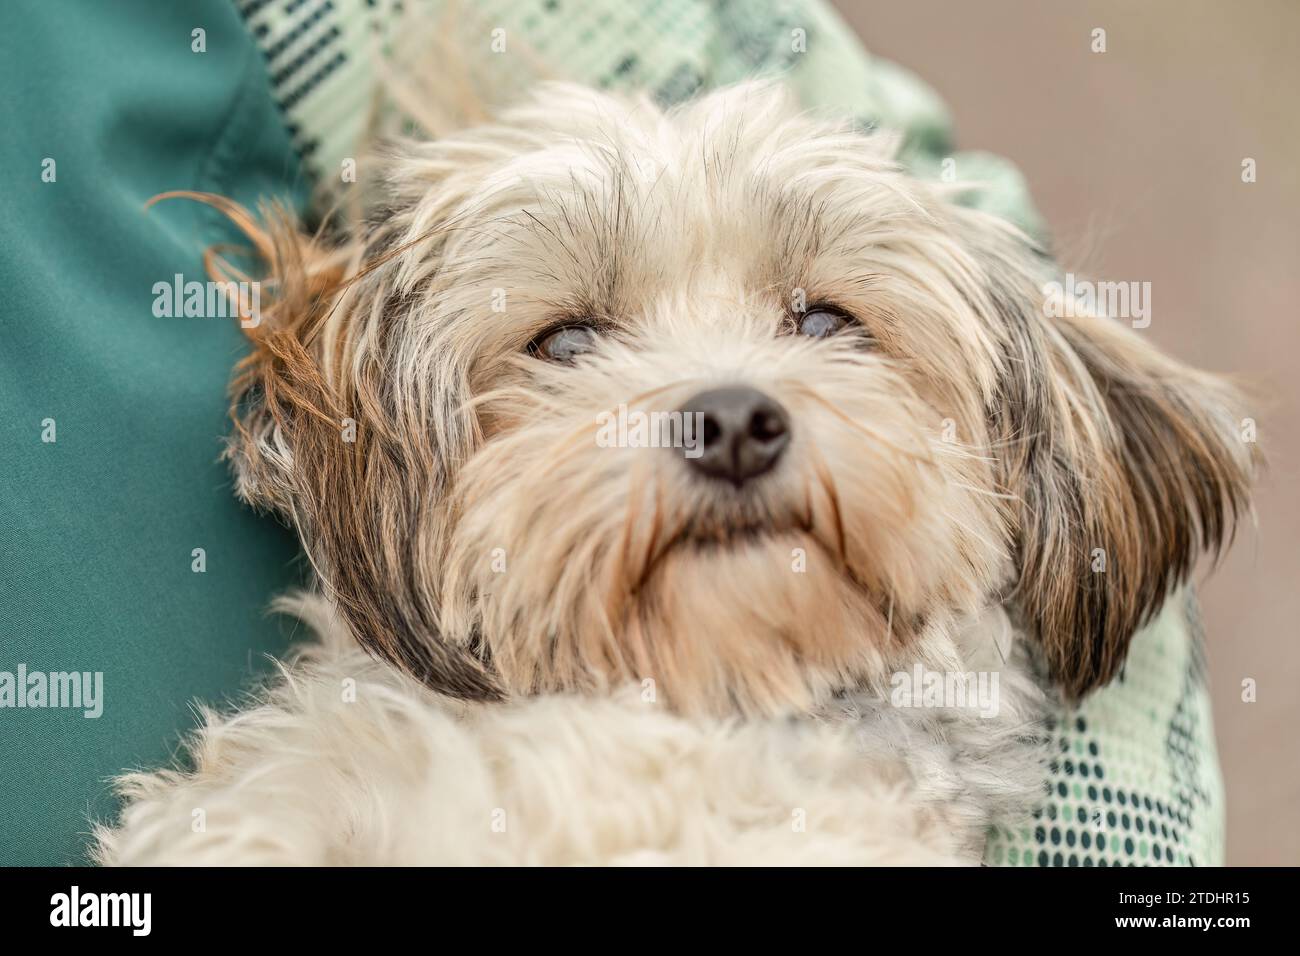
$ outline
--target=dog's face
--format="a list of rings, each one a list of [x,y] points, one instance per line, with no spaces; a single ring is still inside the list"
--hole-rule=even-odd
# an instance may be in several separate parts
[[[992,599],[1014,602],[1067,688],[1078,693],[1111,677],[1130,635],[1204,546],[1216,546],[1245,494],[1250,448],[1235,440],[1230,391],[1169,360],[1108,319],[1048,319],[1039,289],[1051,271],[1018,234],[898,171],[888,141],[796,116],[777,90],[750,85],[714,95],[673,114],[572,88],[556,88],[489,128],[406,149],[389,162],[389,202],[381,219],[352,247],[330,255],[283,235],[273,255],[282,296],[238,382],[238,432],[232,446],[243,496],[291,514],[317,567],[361,640],[440,689],[467,695],[596,688],[648,679],[677,708],[769,712],[809,707],[831,690],[876,678],[928,628],[944,627]]]

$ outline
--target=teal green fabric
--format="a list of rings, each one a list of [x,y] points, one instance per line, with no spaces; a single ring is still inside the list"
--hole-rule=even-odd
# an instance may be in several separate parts
[[[154,317],[153,285],[178,273],[202,281],[202,248],[234,238],[218,214],[195,203],[174,200],[144,212],[145,201],[160,190],[196,188],[253,203],[262,195],[296,193],[299,166],[269,89],[262,56],[229,0],[64,5],[34,0],[8,10],[0,38],[0,92],[6,131],[0,142],[0,303],[0,670],[103,672],[103,716],[88,720],[80,710],[0,708],[0,864],[80,862],[88,818],[114,812],[105,781],[125,767],[165,763],[180,733],[193,724],[192,699],[220,702],[286,644],[290,625],[265,616],[268,600],[300,577],[295,540],[286,530],[236,504],[219,452],[225,421],[225,382],[244,345],[233,319]],[[195,548],[205,549],[206,571],[192,570]],[[45,419],[54,419],[54,443],[42,441]],[[207,52],[193,51],[195,29],[202,29]],[[41,179],[47,158],[55,161],[53,183]]]

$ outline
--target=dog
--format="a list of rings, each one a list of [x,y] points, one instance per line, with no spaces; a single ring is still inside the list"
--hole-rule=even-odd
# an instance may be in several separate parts
[[[1029,808],[1044,780],[1042,720],[1054,701],[1077,699],[1115,676],[1131,638],[1248,507],[1256,451],[1237,436],[1243,401],[1226,381],[1181,365],[1111,317],[1049,302],[1060,267],[1012,225],[959,204],[955,187],[913,179],[896,162],[897,138],[798,112],[778,84],[754,81],[670,110],[565,84],[548,85],[491,123],[386,153],[381,201],[341,236],[308,235],[274,207],[258,218],[214,196],[268,263],[273,299],[235,376],[228,454],[240,499],[293,523],[319,587],[281,602],[318,634],[242,712],[208,717],[189,745],[190,769],[124,774],[122,819],[96,831],[101,863],[300,864],[970,864],[980,861],[987,826]],[[993,676],[997,706],[979,711],[945,693],[924,696],[911,675]],[[643,428],[609,428],[614,413],[653,423]]]

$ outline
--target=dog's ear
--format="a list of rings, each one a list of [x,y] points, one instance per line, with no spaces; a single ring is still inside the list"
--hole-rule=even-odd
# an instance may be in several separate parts
[[[294,446],[310,424],[333,415],[330,393],[308,343],[319,331],[325,308],[343,280],[343,270],[329,261],[329,253],[300,231],[294,216],[278,206],[261,209],[260,222],[237,207],[218,204],[251,239],[267,273],[262,281],[270,293],[258,314],[240,321],[252,349],[237,365],[230,385],[232,433],[227,439],[224,457],[230,462],[237,496],[248,504],[292,521],[298,481]]]
[[[489,667],[469,651],[440,639],[435,615],[436,595],[427,558],[443,475],[435,439],[416,427],[404,430],[390,408],[391,390],[386,355],[374,331],[387,324],[388,287],[368,274],[366,248],[330,247],[301,232],[290,213],[264,208],[257,220],[230,202],[207,197],[248,234],[265,265],[267,294],[255,323],[243,323],[253,349],[237,367],[231,388],[233,430],[226,447],[240,498],[291,521],[322,584],[363,646],[440,692],[470,700],[501,696]],[[360,337],[370,338],[369,349],[357,345]]]
[[[1257,462],[1257,447],[1243,431],[1243,399],[1226,380],[1191,368],[1163,354],[1121,319],[1083,314],[1054,295],[1050,261],[1016,233],[963,212],[966,235],[987,282],[990,323],[1003,354],[999,389],[989,408],[994,454],[1006,489],[1014,497],[1007,511],[1015,548],[1017,579],[1014,598],[1026,624],[1036,633],[1055,679],[1072,698],[1106,684],[1119,671],[1133,634],[1159,610],[1173,587],[1189,574],[1201,552],[1217,553],[1230,539],[1237,517],[1249,508],[1250,487]]]

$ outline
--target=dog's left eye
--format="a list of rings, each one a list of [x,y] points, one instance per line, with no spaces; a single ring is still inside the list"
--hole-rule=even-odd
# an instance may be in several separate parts
[[[555,329],[535,339],[529,346],[529,352],[539,357],[558,363],[571,363],[577,356],[592,351],[598,334],[592,327],[581,325],[571,325]]]
[[[798,334],[815,338],[826,338],[841,331],[853,322],[851,318],[840,311],[828,308],[813,308],[805,313],[795,316],[795,323]]]

